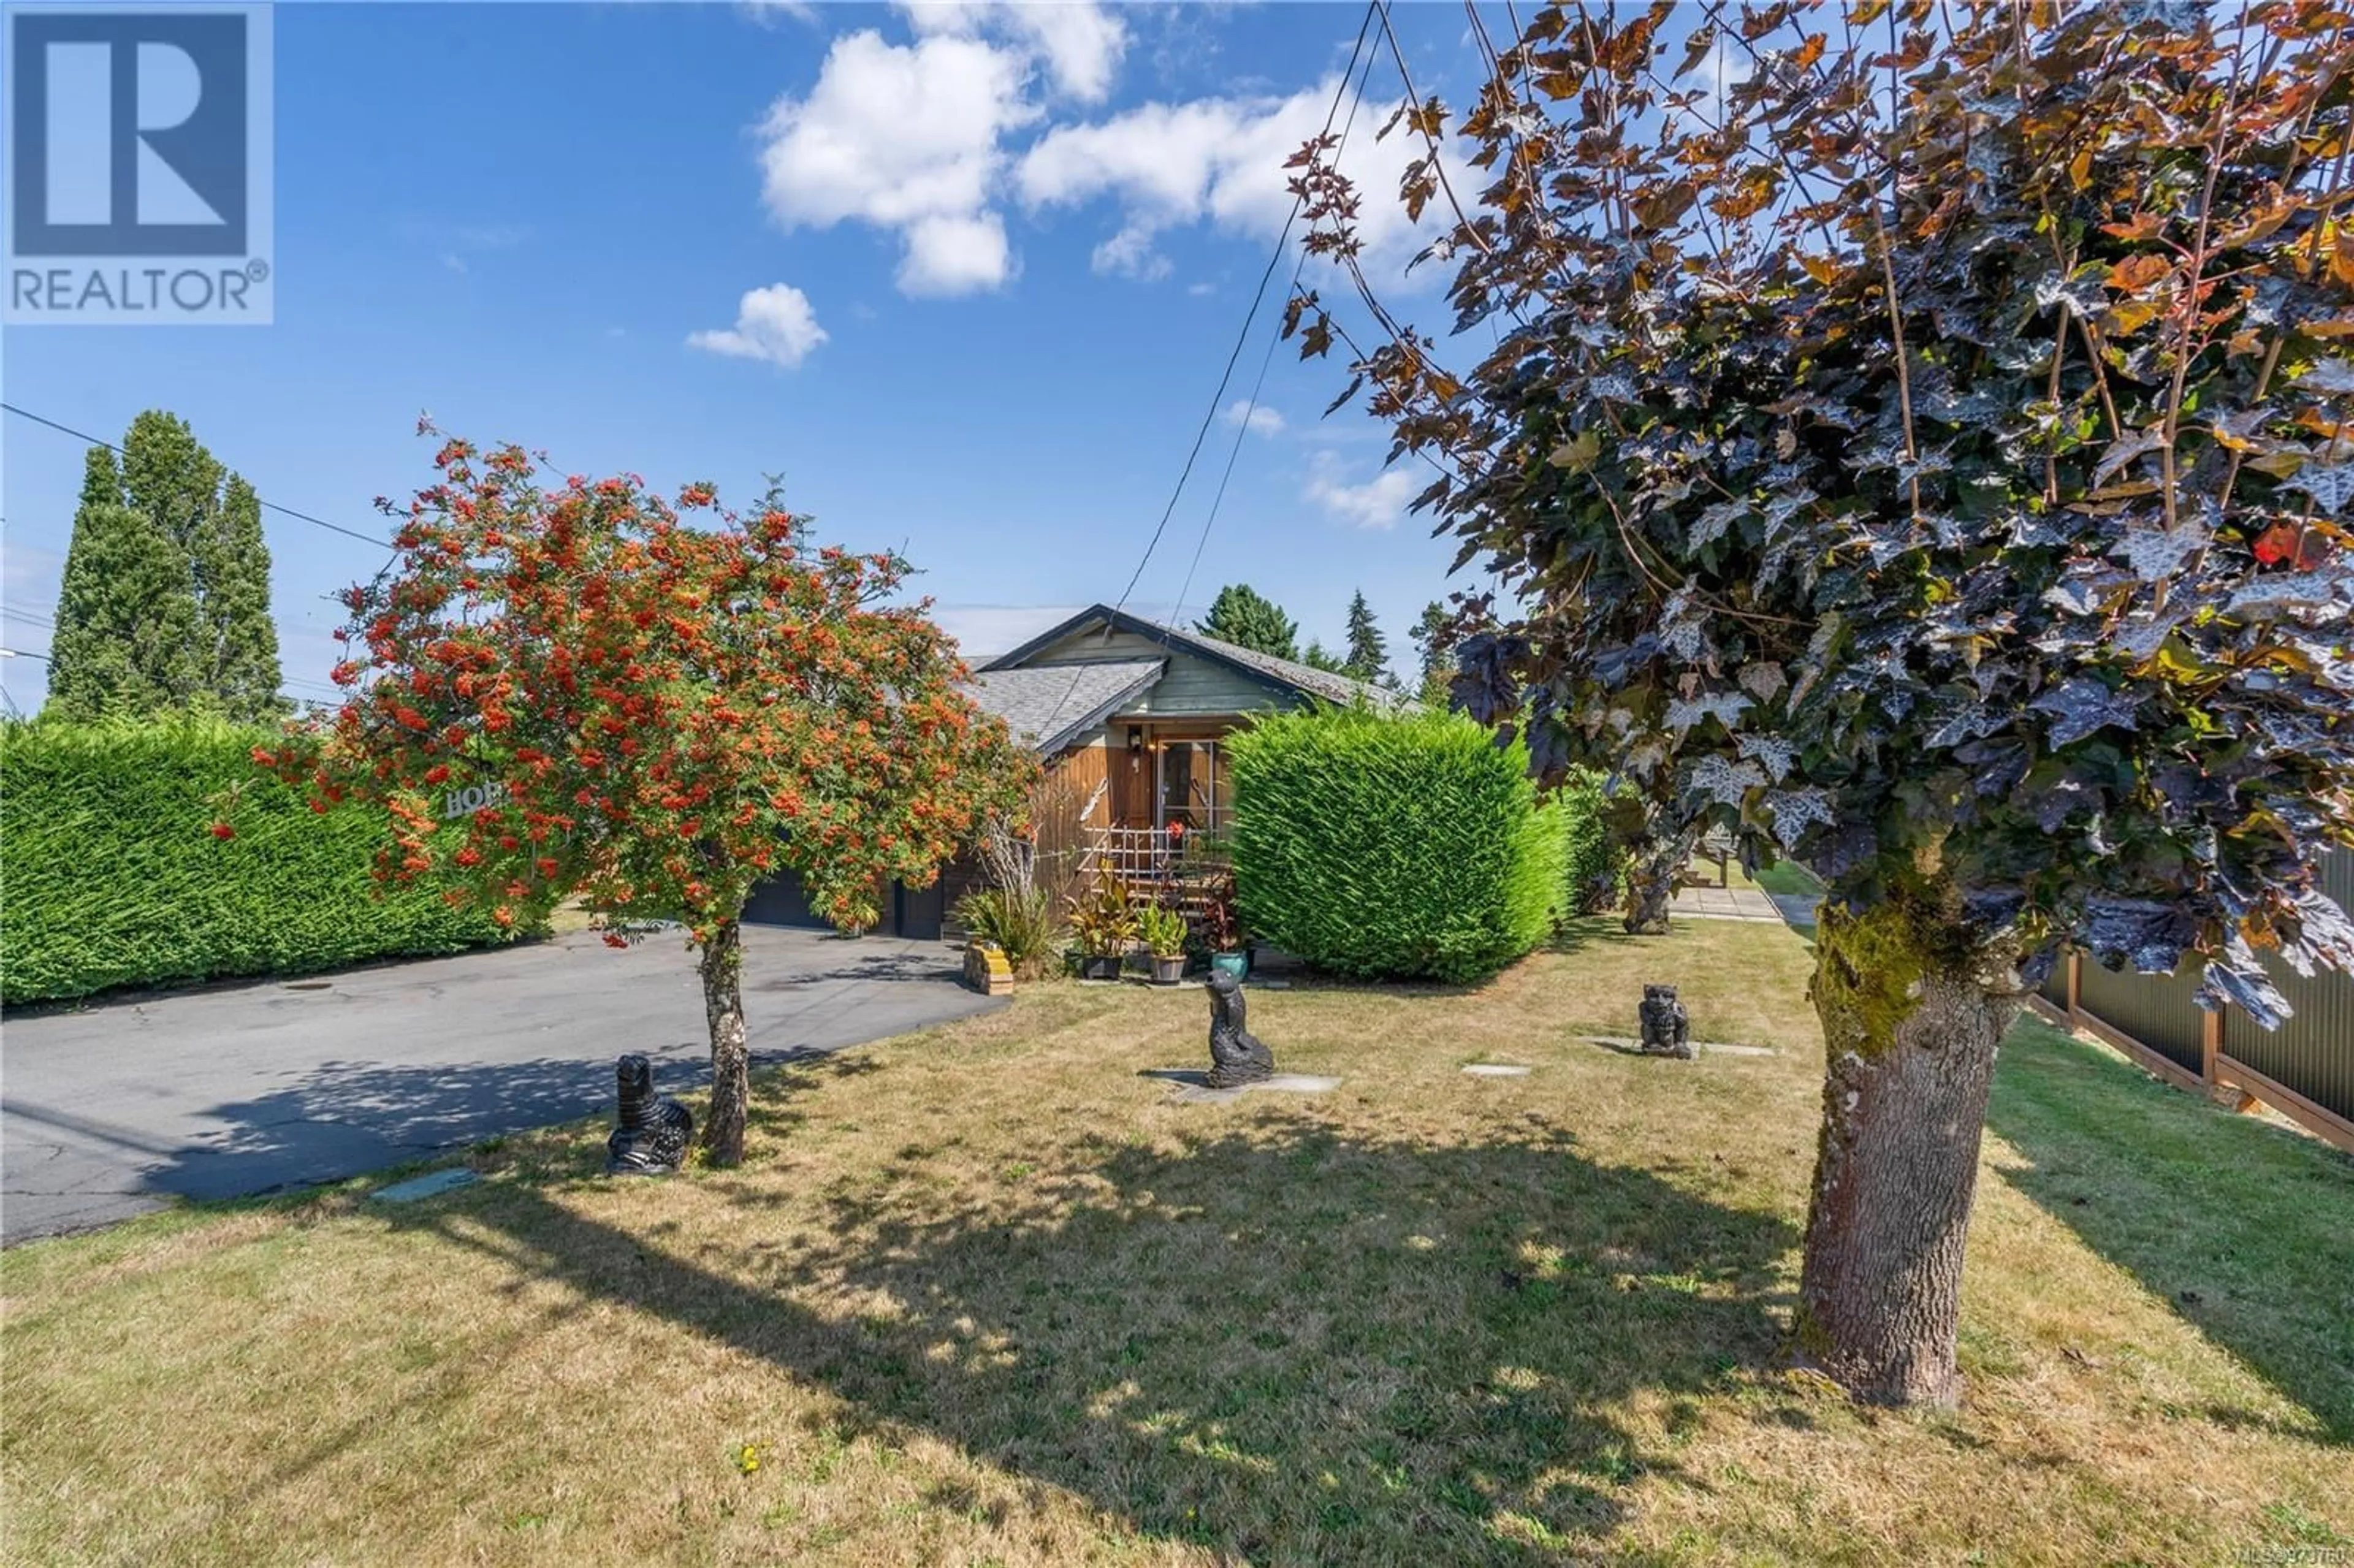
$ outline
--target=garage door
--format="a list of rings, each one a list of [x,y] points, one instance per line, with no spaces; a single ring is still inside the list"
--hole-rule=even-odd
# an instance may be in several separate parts
[[[787,870],[754,885],[743,918],[747,924],[823,928],[828,923],[811,910],[799,872]]]

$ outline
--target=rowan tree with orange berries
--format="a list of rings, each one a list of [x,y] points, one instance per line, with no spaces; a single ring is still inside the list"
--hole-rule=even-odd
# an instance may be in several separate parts
[[[439,479],[400,509],[394,563],[345,597],[353,616],[335,680],[349,694],[331,721],[256,758],[288,781],[308,784],[318,808],[350,796],[382,805],[390,832],[376,870],[386,881],[447,880],[453,899],[481,898],[503,927],[534,919],[561,900],[578,898],[616,947],[650,921],[677,921],[698,950],[715,1073],[702,1149],[715,1165],[741,1160],[748,1090],[747,1031],[740,992],[740,918],[755,883],[785,868],[801,874],[814,908],[847,932],[875,925],[886,881],[928,885],[990,813],[1019,814],[1032,762],[959,688],[966,671],[924,604],[888,604],[909,569],[898,556],[808,548],[806,522],[770,502],[745,518],[721,509],[709,484],[688,485],[668,504],[635,476],[543,481],[532,455],[448,439],[434,459]]]

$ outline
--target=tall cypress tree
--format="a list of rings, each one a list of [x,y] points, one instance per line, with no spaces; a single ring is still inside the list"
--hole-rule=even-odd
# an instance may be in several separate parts
[[[269,561],[253,490],[228,474],[181,419],[154,409],[135,418],[122,443],[121,462],[104,447],[90,451],[61,590],[52,646],[48,713],[79,720],[204,706],[245,721],[281,713],[276,633],[269,614]]]
[[[201,684],[230,718],[249,723],[284,713],[276,632],[270,612],[270,556],[262,536],[258,499],[249,484],[234,472],[228,476],[220,505],[209,515],[195,544],[194,560],[199,590]]]
[[[1347,649],[1344,663],[1345,672],[1357,679],[1369,682],[1380,680],[1386,674],[1387,652],[1385,637],[1380,630],[1362,590],[1353,593],[1347,617]]]
[[[1440,601],[1428,602],[1416,625],[1409,632],[1419,652],[1419,699],[1426,705],[1443,707],[1448,705],[1455,664],[1449,652],[1440,647],[1440,641],[1454,619]]]
[[[125,503],[122,474],[110,450],[94,447],[87,456],[85,481],[71,535],[52,638],[48,696],[43,714],[82,722],[112,715],[143,716],[185,705],[192,686],[192,653],[198,628],[189,557],[148,516]]]
[[[1201,633],[1287,661],[1299,659],[1296,622],[1278,607],[1245,583],[1224,587],[1214,600],[1207,616],[1196,625]]]

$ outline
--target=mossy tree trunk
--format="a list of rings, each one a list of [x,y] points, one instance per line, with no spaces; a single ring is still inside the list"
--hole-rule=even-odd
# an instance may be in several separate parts
[[[1983,948],[1955,912],[1950,891],[1931,889],[1893,898],[1859,915],[1827,904],[1821,917],[1812,996],[1824,1027],[1828,1060],[1822,1126],[1803,1260],[1797,1333],[1800,1352],[1859,1399],[1873,1404],[1952,1406],[1960,1395],[1956,1345],[1967,1230],[1974,1196],[1980,1140],[1998,1044],[2022,1004],[2012,954]]]
[[[748,1097],[748,1041],[740,991],[741,944],[739,922],[731,919],[721,924],[700,955],[699,970],[704,991],[713,1063],[713,1086],[701,1140],[707,1160],[715,1166],[735,1166],[742,1160]]]
[[[1628,873],[1628,909],[1623,920],[1624,930],[1634,935],[1665,935],[1669,929],[1669,907],[1679,875],[1689,863],[1701,834],[1701,825],[1695,821],[1671,833],[1652,836],[1638,848]]]

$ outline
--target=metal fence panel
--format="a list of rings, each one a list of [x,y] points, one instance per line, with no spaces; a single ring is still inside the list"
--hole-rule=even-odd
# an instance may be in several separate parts
[[[2269,972],[2296,1012],[2276,1032],[2264,1032],[2236,1007],[2225,1014],[2222,1046],[2224,1053],[2338,1115],[2354,1120],[2354,976],[2322,969],[2310,978],[2299,976],[2276,959],[2268,959]],[[2324,890],[2342,906],[2354,911],[2354,853],[2340,851],[2324,865]]]
[[[2126,1034],[2194,1075],[2201,1071],[2201,1012],[2193,1000],[2201,970],[2194,959],[2172,975],[2110,971],[2087,958],[2082,964],[2078,998],[2081,1010]]]

